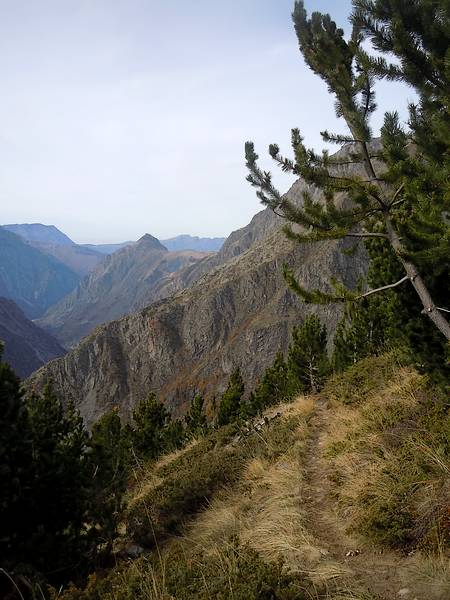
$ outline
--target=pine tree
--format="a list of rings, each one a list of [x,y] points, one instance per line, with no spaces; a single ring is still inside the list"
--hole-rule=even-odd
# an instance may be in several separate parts
[[[23,546],[26,542],[31,527],[29,507],[31,502],[33,478],[31,435],[27,411],[20,388],[20,381],[9,366],[1,360],[3,347],[0,343],[0,411],[1,415],[0,424],[0,521],[1,525],[0,546],[0,566],[9,570],[21,559]]]
[[[83,533],[85,529],[89,499],[87,484],[87,473],[84,459],[87,448],[87,436],[81,417],[70,403],[64,413],[61,402],[51,387],[48,383],[41,394],[33,393],[27,400],[28,414],[30,423],[33,471],[32,502],[29,508],[33,529],[30,533],[23,556],[42,572],[50,570],[59,572],[59,577],[69,574],[82,562],[81,557],[90,549],[86,546],[87,538]]]
[[[186,435],[191,438],[205,435],[207,433],[208,427],[206,416],[204,412],[204,397],[200,394],[196,394],[191,402],[189,411],[185,418],[186,428]]]
[[[254,416],[263,412],[267,408],[287,400],[290,396],[288,382],[288,369],[282,353],[280,351],[276,356],[273,365],[267,368],[261,381],[251,395],[247,404],[244,405],[245,411],[244,416]]]
[[[181,421],[172,421],[171,416],[163,404],[159,401],[154,393],[150,393],[148,397],[140,402],[133,412],[132,441],[133,447],[138,456],[145,458],[155,459],[164,452],[174,450],[182,445],[184,435]]]
[[[287,362],[289,385],[292,394],[300,392],[311,392],[315,393],[320,390],[329,371],[329,362],[327,356],[327,334],[325,328],[316,316],[309,316],[300,327],[295,327],[293,331],[291,344],[289,348]]]
[[[111,548],[113,539],[117,536],[118,519],[124,507],[123,500],[130,468],[130,454],[128,433],[122,424],[116,409],[105,414],[93,425],[89,443],[88,463],[89,475],[90,505],[89,520],[95,527],[96,535],[100,544],[106,544],[107,548]]]
[[[248,181],[259,190],[257,194],[261,201],[289,221],[302,227],[300,232],[289,225],[284,228],[290,238],[301,243],[332,239],[352,238],[356,241],[376,241],[386,246],[398,265],[400,276],[364,293],[351,291],[334,281],[334,293],[305,289],[289,269],[285,269],[285,276],[291,288],[308,303],[355,302],[379,292],[392,290],[408,282],[415,293],[415,312],[427,314],[445,340],[450,340],[450,326],[445,316],[447,310],[441,302],[448,301],[448,257],[450,245],[450,223],[447,216],[450,208],[448,152],[450,143],[448,105],[448,78],[449,12],[447,4],[430,0],[416,0],[406,3],[401,0],[354,0],[354,30],[349,42],[328,15],[316,12],[308,19],[303,2],[295,2],[293,18],[301,52],[308,66],[326,82],[329,92],[335,97],[337,115],[345,121],[350,134],[321,133],[325,141],[349,146],[345,156],[330,157],[326,150],[320,155],[306,148],[299,130],[292,130],[293,159],[285,158],[276,144],[269,146],[269,153],[281,169],[323,189],[325,202],[316,201],[305,191],[302,207],[295,206],[279,193],[273,184],[271,174],[258,168],[258,157],[251,142],[246,143],[246,158],[249,171]],[[419,106],[410,106],[410,131],[403,130],[396,113],[386,113],[381,148],[371,139],[370,116],[376,110],[374,84],[378,77],[405,81],[414,86],[420,97]],[[391,65],[382,57],[372,57],[364,49],[363,41],[371,39],[376,49],[382,53],[392,52],[400,61],[399,65]],[[338,192],[345,192],[352,205],[343,205],[339,200]],[[348,168],[349,164],[359,167],[361,175]]]
[[[241,403],[245,388],[240,369],[236,368],[231,375],[227,388],[223,394],[220,401],[217,422],[218,426],[224,426],[237,420],[241,413]]]

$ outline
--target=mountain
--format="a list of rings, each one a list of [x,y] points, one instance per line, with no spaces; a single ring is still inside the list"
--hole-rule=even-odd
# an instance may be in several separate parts
[[[70,238],[53,225],[31,224],[12,224],[8,225],[4,225],[3,228],[19,236],[25,241],[45,254],[52,256],[64,264],[81,277],[83,277],[93,270],[104,258],[102,253],[82,246],[74,243]]]
[[[28,241],[49,244],[65,245],[66,246],[74,245],[74,243],[68,236],[52,225],[45,225],[38,223],[32,224],[11,224],[3,225],[3,228],[19,236]]]
[[[127,246],[134,244],[136,242],[130,241],[114,244],[83,244],[82,247],[98,252],[102,254],[107,255],[111,254]]]
[[[170,251],[179,251],[188,250],[200,252],[216,252],[220,250],[226,238],[201,238],[197,236],[183,235],[159,241]],[[83,247],[88,248],[103,254],[111,254],[127,246],[131,245],[136,242],[127,241],[125,242],[114,244],[83,244]]]
[[[161,280],[185,266],[193,264],[208,255],[188,251],[180,252],[170,252],[155,238],[147,233],[137,242],[106,257],[99,267],[83,280],[74,291],[55,305],[39,320],[39,324],[54,335],[64,345],[68,348],[98,325],[125,315],[145,305],[145,300],[153,287]]]
[[[32,246],[17,235],[4,228],[0,228],[0,295],[14,300],[29,318],[36,318],[42,315],[53,304],[73,290],[81,279],[77,274],[52,256],[45,254]]]
[[[351,256],[341,253],[347,242],[328,241],[317,244],[298,245],[286,239],[280,229],[281,223],[268,209],[254,217],[251,224],[231,235],[219,253],[175,274],[172,279],[173,295],[122,319],[100,326],[64,357],[50,363],[34,375],[33,384],[40,385],[47,378],[52,378],[66,400],[72,399],[80,409],[87,423],[91,423],[109,408],[117,406],[126,418],[137,401],[153,390],[158,391],[174,414],[181,414],[185,408],[186,394],[198,389],[210,397],[221,392],[234,366],[240,366],[249,387],[257,381],[266,367],[271,364],[277,351],[287,349],[291,328],[311,312],[317,313],[327,327],[331,336],[341,315],[341,308],[336,306],[307,306],[288,290],[282,275],[282,265],[287,263],[306,286],[328,289],[329,278],[336,275],[348,286],[355,286],[367,267],[367,259],[362,246]],[[300,203],[305,184],[298,181],[288,194]],[[175,291],[184,282],[191,287]],[[310,187],[309,191],[314,194],[319,193]]]
[[[226,238],[201,238],[196,236],[184,235],[180,235],[175,237],[160,241],[167,249],[171,251],[190,250],[212,252],[216,252],[220,250]]]
[[[24,378],[50,360],[63,355],[65,351],[52,336],[38,327],[26,317],[20,309],[12,300],[0,297],[0,340],[5,344],[4,357],[5,361],[9,363],[20,377]]]
[[[104,254],[77,244],[70,245],[39,242],[28,242],[34,247],[46,254],[53,256],[80,276],[84,277],[94,270],[105,258]]]

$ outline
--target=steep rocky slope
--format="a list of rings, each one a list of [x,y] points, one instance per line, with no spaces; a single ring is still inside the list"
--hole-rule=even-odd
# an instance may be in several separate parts
[[[0,297],[0,341],[4,343],[4,358],[13,368],[20,377],[26,377],[44,364],[53,359],[63,355],[65,351],[53,337],[30,321],[12,300]]]
[[[30,245],[19,236],[0,227],[0,295],[14,300],[30,319],[40,316],[53,304],[73,290],[80,280],[79,276],[65,265],[53,257],[43,253]]]
[[[205,257],[205,254],[193,252],[170,252],[155,238],[147,234],[134,244],[125,247],[104,259],[98,268],[82,281],[74,291],[49,310],[38,323],[54,335],[64,346],[68,348],[98,325],[125,315],[145,305],[144,299],[154,285],[166,276]]]
[[[310,245],[298,246],[287,240],[280,230],[280,221],[267,209],[256,215],[250,225],[231,235],[219,253],[175,275],[171,283],[174,290],[184,285],[189,287],[136,313],[98,328],[62,359],[52,362],[34,376],[33,384],[39,385],[51,377],[66,399],[75,400],[88,424],[112,406],[118,406],[126,417],[136,402],[151,390],[160,390],[168,405],[175,413],[183,411],[187,390],[199,389],[209,395],[218,393],[222,389],[233,367],[239,365],[249,386],[255,383],[266,366],[272,362],[276,352],[287,348],[291,327],[312,310],[316,311],[332,333],[341,314],[337,306],[307,307],[288,291],[282,275],[283,262],[291,265],[301,281],[308,286],[325,288],[330,277],[337,276],[348,285],[353,286],[366,270],[366,259],[362,248],[352,258],[341,253],[342,242],[333,241]],[[304,184],[298,181],[289,193],[292,198],[300,201]]]

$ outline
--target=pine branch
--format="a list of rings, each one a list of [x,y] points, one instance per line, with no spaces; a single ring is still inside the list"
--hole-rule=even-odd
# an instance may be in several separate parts
[[[345,296],[340,296],[332,294],[329,294],[317,289],[309,291],[302,287],[297,280],[292,270],[285,264],[283,267],[283,271],[284,277],[290,289],[304,300],[308,304],[327,304],[345,301]]]
[[[356,139],[352,136],[345,135],[339,134],[334,134],[330,133],[326,130],[320,132],[323,140],[328,143],[334,143],[340,145],[359,142],[362,141]]]
[[[393,196],[392,200],[390,204],[390,208],[391,208],[399,204],[404,202],[404,200],[396,201],[398,197],[404,189],[405,185],[403,182],[398,189],[396,191]]]
[[[357,300],[362,299],[377,293],[390,289],[394,288],[411,279],[407,276],[405,276],[395,283],[380,287],[369,291],[363,294],[356,297],[355,299]]]
[[[346,233],[344,237],[368,238],[379,238],[389,240],[388,236],[386,234],[380,233],[360,232],[357,232],[353,233]]]

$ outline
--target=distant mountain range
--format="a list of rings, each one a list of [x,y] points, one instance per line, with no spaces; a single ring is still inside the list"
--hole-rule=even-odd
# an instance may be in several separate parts
[[[170,251],[193,250],[203,252],[218,252],[221,248],[226,238],[201,238],[196,236],[184,235],[180,235],[160,242]]]
[[[62,355],[66,352],[53,337],[30,321],[20,309],[12,300],[0,297],[0,339],[5,345],[3,359],[9,363],[20,377],[24,378],[49,361]]]
[[[127,246],[134,244],[136,242],[130,241],[114,244],[82,244],[81,246],[85,248],[99,253],[103,255],[109,255]]]
[[[33,319],[43,315],[48,308],[74,289],[80,280],[80,276],[60,261],[53,257],[38,250],[17,235],[3,228],[0,228],[0,295],[14,300],[29,318]]]
[[[32,224],[8,224],[1,226],[5,229],[31,242],[35,242],[70,246],[75,244],[68,236],[52,225],[45,225],[38,223],[34,223]]]
[[[223,243],[222,239],[192,237],[183,235],[161,243],[148,233],[136,242],[125,242],[118,244],[78,245],[54,225],[32,224],[10,224],[0,227],[0,295],[15,302],[25,314],[21,316],[10,307],[4,311],[4,319],[11,318],[16,325],[11,329],[0,329],[0,340],[6,341],[8,354],[15,365],[19,364],[20,348],[27,348],[28,358],[23,357],[24,364],[19,365],[21,375],[30,373],[27,369],[40,367],[47,359],[60,355],[63,351],[61,346],[46,354],[38,349],[39,329],[30,322],[20,327],[16,324],[27,318],[35,320],[56,336],[62,345],[69,347],[98,325],[122,316],[147,305],[155,299],[164,297],[180,284],[173,279],[179,270],[192,267],[207,257]],[[51,347],[50,338],[43,338],[47,346]],[[36,348],[35,354],[28,348]],[[200,251],[206,247],[208,252]]]
[[[211,255],[210,253],[203,253],[186,250],[177,252],[170,252],[153,236],[146,234],[137,242],[123,248],[110,255],[88,276],[81,281],[77,288],[48,310],[37,323],[51,333],[66,347],[70,347],[98,325],[112,320],[141,308],[151,302],[152,290],[171,277],[179,270],[194,264]]]
[[[102,255],[109,255],[124,247],[136,243],[133,241],[127,241],[119,243],[109,244],[77,244],[71,240],[68,236],[52,225],[45,225],[38,223],[32,224],[11,224],[3,225],[3,228],[20,236],[31,243],[35,243],[40,244],[43,249],[47,244],[49,247],[60,246],[74,246],[87,249]],[[202,252],[216,252],[220,250],[226,238],[220,237],[211,238],[206,236],[205,238],[183,234],[175,237],[163,240],[158,240],[170,251],[175,251],[190,250]]]

